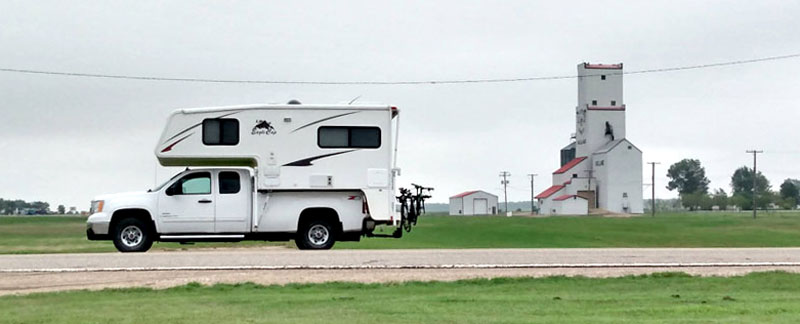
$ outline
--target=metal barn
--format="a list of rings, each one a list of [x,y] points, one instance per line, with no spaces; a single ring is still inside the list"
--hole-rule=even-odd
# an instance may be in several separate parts
[[[450,197],[449,204],[449,215],[493,215],[498,213],[498,196],[479,190],[474,191],[468,191]]]

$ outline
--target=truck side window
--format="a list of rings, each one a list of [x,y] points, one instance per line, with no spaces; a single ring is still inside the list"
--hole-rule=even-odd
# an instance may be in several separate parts
[[[321,148],[379,148],[381,145],[381,130],[377,127],[358,127],[354,126],[350,127],[338,126],[326,126],[318,128],[318,146]]]
[[[220,194],[235,194],[239,192],[241,187],[240,182],[240,177],[239,173],[230,171],[219,172],[219,190]]]
[[[239,121],[236,119],[207,119],[203,120],[203,143],[206,145],[237,145],[239,142]]]
[[[185,176],[176,182],[169,188],[168,193],[170,195],[184,195],[207,194],[211,194],[211,174],[208,172],[197,172]]]

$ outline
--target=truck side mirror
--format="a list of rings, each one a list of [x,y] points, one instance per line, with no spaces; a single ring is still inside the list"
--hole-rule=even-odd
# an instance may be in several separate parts
[[[172,196],[180,193],[178,191],[177,189],[179,188],[174,184],[167,188],[165,192],[167,196]]]

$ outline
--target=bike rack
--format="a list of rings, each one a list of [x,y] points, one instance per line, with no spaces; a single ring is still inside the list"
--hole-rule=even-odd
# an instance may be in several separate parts
[[[429,193],[435,189],[411,183],[414,188],[414,193],[410,189],[402,188],[399,189],[400,195],[396,197],[400,205],[401,222],[399,227],[391,234],[377,234],[370,232],[364,234],[368,237],[401,238],[405,229],[405,232],[410,232],[417,223],[418,217],[425,213],[425,200],[432,197]]]
[[[400,194],[397,198],[401,206],[401,226],[393,234],[394,237],[402,237],[402,229],[409,233],[417,223],[418,217],[425,213],[425,200],[432,197],[429,193],[434,190],[432,187],[426,187],[411,183],[414,188],[413,194],[410,189],[400,188]]]

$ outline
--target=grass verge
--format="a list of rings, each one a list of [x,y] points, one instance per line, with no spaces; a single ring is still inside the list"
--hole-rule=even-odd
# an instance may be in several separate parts
[[[0,216],[0,254],[66,253],[116,252],[112,241],[89,241],[86,237],[86,217],[76,216],[22,216],[18,217]],[[223,243],[200,243],[189,245],[182,245],[178,243],[158,243],[153,244],[153,250],[180,250],[200,248],[230,247],[278,245],[285,247],[286,243],[258,242]]]
[[[749,213],[663,213],[655,217],[643,216],[624,218],[582,217],[553,217],[539,218],[517,217],[465,217],[432,215],[421,218],[417,227],[401,239],[366,238],[359,242],[340,242],[335,245],[336,249],[457,248],[580,248],[603,247],[785,247],[800,246],[800,213],[761,213],[759,219],[752,219]],[[85,239],[85,217],[52,216],[48,217],[0,217],[0,253],[38,253],[105,252],[115,251],[111,242],[92,242]],[[238,247],[272,245],[294,246],[290,243],[241,242],[237,243],[201,243],[194,245],[181,245],[174,243],[156,243],[153,249],[160,250],[191,249],[201,247]]]
[[[800,213],[761,213],[759,218],[753,220],[748,213],[688,213],[664,213],[652,218],[648,215],[624,218],[584,217],[569,217],[561,216],[538,218],[521,217],[483,216],[468,217],[456,216],[427,216],[420,219],[418,226],[399,240],[371,239],[350,243],[337,243],[336,248],[364,249],[419,248],[582,248],[605,247],[785,247],[800,246]]]
[[[737,277],[692,277],[678,272],[604,279],[572,277],[482,279],[453,282],[418,282],[387,284],[329,283],[279,286],[261,286],[253,284],[217,285],[208,287],[194,284],[163,290],[152,290],[143,288],[53,293],[0,297],[0,323],[303,323],[314,322],[337,323],[485,323],[489,322],[514,323],[719,323],[743,322],[796,323],[800,320],[800,295],[795,292],[800,284],[800,275],[780,272],[766,272]]]

